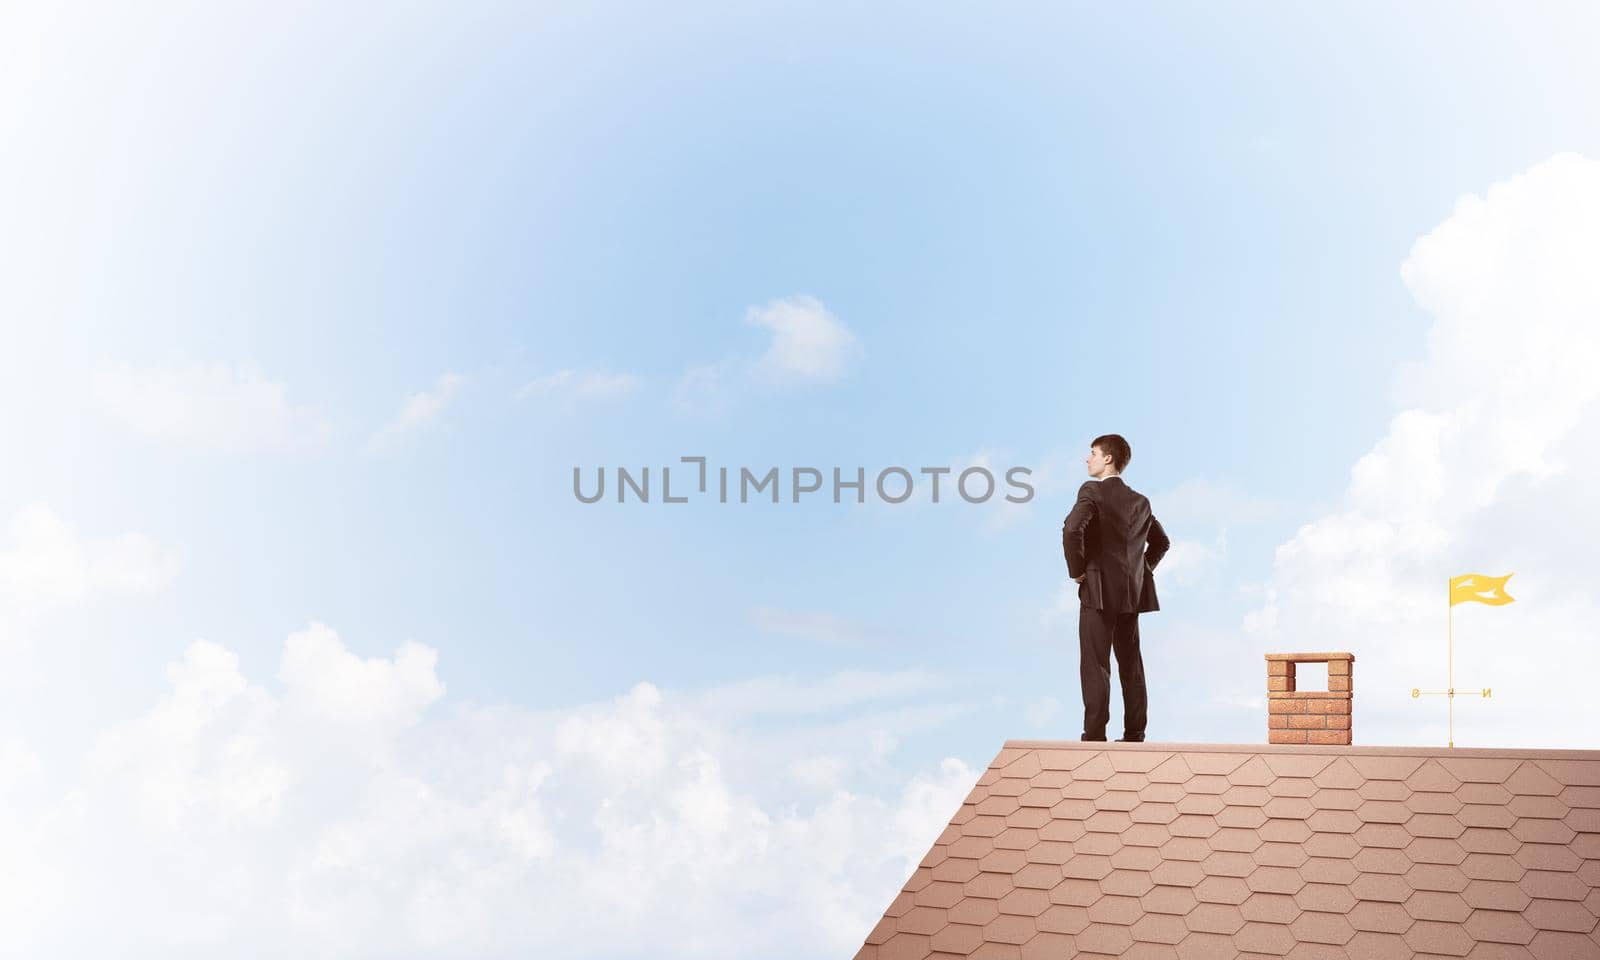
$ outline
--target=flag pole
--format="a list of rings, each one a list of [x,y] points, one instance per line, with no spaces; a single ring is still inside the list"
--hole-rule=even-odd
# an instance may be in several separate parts
[[[1448,747],[1453,749],[1453,703],[1454,697],[1453,674],[1453,601],[1453,595],[1447,578],[1447,685]]]

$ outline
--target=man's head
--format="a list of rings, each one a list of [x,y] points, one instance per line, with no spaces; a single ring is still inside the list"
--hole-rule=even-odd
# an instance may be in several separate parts
[[[1089,476],[1098,479],[1107,476],[1120,475],[1131,458],[1131,448],[1125,439],[1116,433],[1097,437],[1092,441],[1089,456],[1085,459]]]

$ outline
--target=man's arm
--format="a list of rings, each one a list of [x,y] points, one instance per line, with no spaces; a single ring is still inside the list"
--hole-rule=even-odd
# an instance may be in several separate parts
[[[1097,506],[1093,496],[1094,485],[1092,481],[1087,481],[1080,488],[1077,501],[1063,523],[1063,550],[1070,578],[1081,581],[1085,575],[1087,564],[1087,530],[1096,514]]]
[[[1147,539],[1145,557],[1148,567],[1153,571],[1170,547],[1170,541],[1160,523],[1152,513],[1150,530]]]

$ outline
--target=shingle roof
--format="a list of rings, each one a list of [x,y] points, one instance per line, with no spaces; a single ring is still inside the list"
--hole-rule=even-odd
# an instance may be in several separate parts
[[[978,958],[1294,958],[1298,960],[1383,960],[1416,957],[1577,959],[1600,955],[1600,751],[1570,751],[1007,741],[856,955],[859,960]]]

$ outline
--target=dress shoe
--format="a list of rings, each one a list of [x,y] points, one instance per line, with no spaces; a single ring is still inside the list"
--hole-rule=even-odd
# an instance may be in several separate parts
[[[1086,734],[1085,734],[1080,737],[1080,741],[1085,741],[1104,742],[1107,738],[1104,736],[1092,737]]]
[[[1131,738],[1125,737],[1123,738],[1119,738],[1114,742],[1144,742],[1144,737]]]

